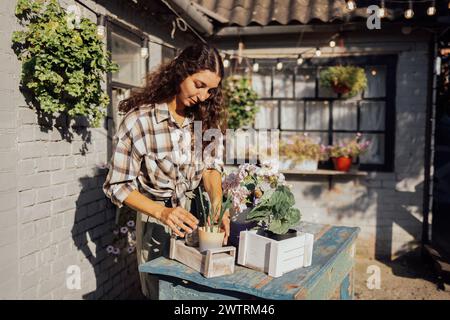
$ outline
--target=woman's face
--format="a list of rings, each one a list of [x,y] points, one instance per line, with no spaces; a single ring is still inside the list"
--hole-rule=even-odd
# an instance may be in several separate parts
[[[217,88],[221,80],[219,76],[213,72],[209,70],[204,70],[189,76],[180,84],[180,91],[177,97],[179,101],[183,103],[186,106],[193,106],[199,102],[202,102],[208,99],[212,90],[213,89]]]

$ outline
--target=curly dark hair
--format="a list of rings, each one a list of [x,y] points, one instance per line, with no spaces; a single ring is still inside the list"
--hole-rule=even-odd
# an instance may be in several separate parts
[[[119,111],[126,113],[131,110],[146,104],[151,104],[166,102],[179,93],[181,84],[186,77],[201,71],[208,70],[217,74],[221,79],[217,88],[210,90],[210,97],[206,100],[192,107],[187,109],[187,112],[194,112],[195,120],[201,120],[203,123],[202,129],[203,132],[210,128],[219,128],[223,133],[226,126],[223,94],[221,88],[222,80],[224,76],[224,69],[222,59],[217,49],[211,46],[205,44],[199,43],[187,47],[175,58],[169,62],[162,64],[155,70],[149,73],[146,78],[146,83],[144,87],[127,99],[123,100],[119,103]]]

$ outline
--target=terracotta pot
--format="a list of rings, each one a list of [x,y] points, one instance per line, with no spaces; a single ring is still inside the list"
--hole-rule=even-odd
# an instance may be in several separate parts
[[[350,88],[344,85],[340,84],[333,84],[332,87],[334,92],[340,94],[346,94],[350,92]]]
[[[199,248],[200,252],[203,252],[209,249],[213,249],[220,248],[222,247],[225,234],[225,233],[221,231],[218,227],[214,227],[214,232],[211,232],[209,227],[205,231],[205,227],[199,227],[198,229],[199,241]]]
[[[339,157],[335,158],[332,158],[333,163],[336,171],[343,171],[345,172],[349,171],[350,168],[352,163],[352,158],[350,157]]]

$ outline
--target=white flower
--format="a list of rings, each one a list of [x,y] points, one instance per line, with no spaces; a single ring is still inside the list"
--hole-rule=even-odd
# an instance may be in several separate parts
[[[114,251],[114,247],[111,245],[109,245],[106,249],[107,252],[109,253],[113,253]]]
[[[114,248],[113,250],[113,254],[118,255],[120,253],[120,249],[118,248]]]
[[[127,252],[130,254],[134,252],[135,248],[134,246],[130,246],[127,248]]]
[[[121,227],[120,232],[124,234],[128,232],[128,228],[126,227]]]
[[[246,106],[245,109],[245,111],[250,112],[251,111],[251,107],[250,106]]]
[[[133,228],[135,226],[135,222],[133,220],[129,220],[127,223],[127,225],[128,227]]]

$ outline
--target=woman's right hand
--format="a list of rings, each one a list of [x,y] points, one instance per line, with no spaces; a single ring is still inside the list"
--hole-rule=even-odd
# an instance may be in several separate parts
[[[168,208],[165,207],[161,212],[159,216],[159,220],[170,227],[174,233],[181,237],[184,237],[185,232],[190,233],[197,228],[199,221],[189,212],[182,207]]]

